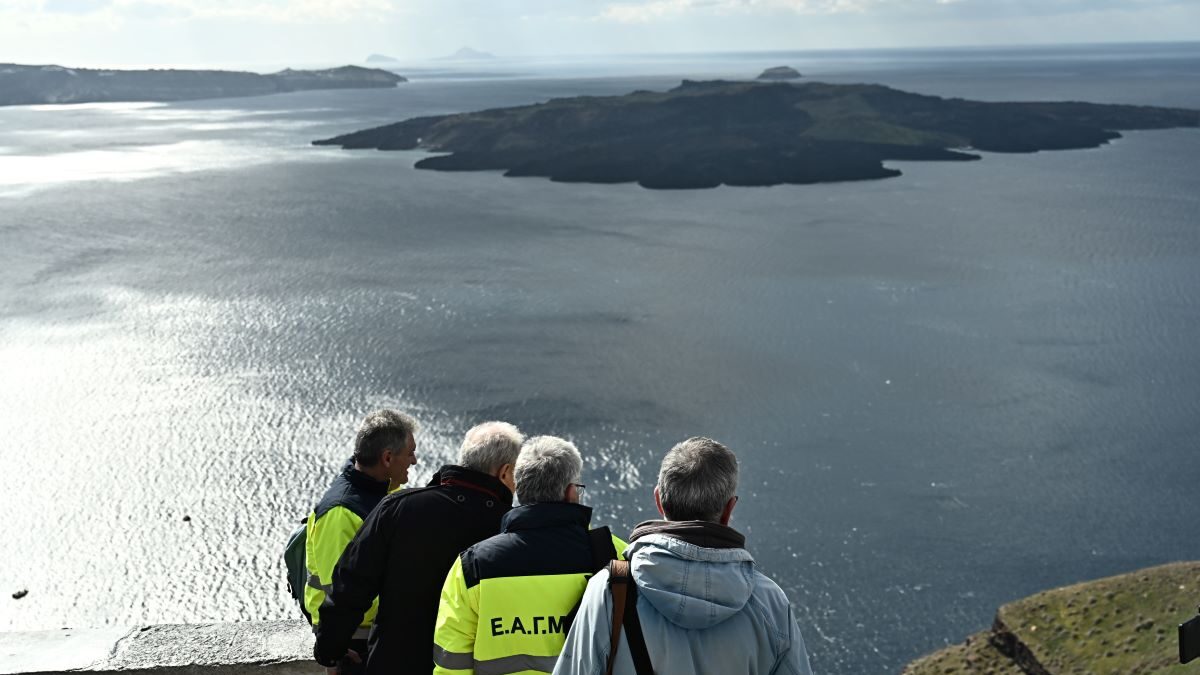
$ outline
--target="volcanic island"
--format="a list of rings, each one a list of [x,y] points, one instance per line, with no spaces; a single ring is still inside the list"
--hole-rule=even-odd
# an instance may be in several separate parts
[[[650,189],[694,189],[720,186],[762,186],[880,179],[899,176],[901,171],[884,165],[888,160],[969,161],[981,159],[979,152],[1018,153],[1099,147],[1121,136],[1120,131],[1200,127],[1200,110],[1071,102],[985,102],[917,94],[873,84],[771,83],[736,81],[686,81],[667,92],[638,91],[622,96],[560,98],[532,105],[417,118],[313,142],[350,149],[423,150],[438,154],[419,159],[416,168],[445,171],[501,170],[505,175],[545,177],[558,182],[619,183],[633,182]]]

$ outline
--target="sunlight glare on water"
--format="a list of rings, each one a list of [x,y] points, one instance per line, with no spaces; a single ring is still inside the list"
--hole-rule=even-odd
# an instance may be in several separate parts
[[[106,609],[87,623],[128,623],[188,606],[190,621],[280,617],[282,595],[276,547],[263,545],[305,514],[287,505],[307,501],[347,457],[360,412],[367,405],[391,404],[417,413],[424,427],[414,484],[424,483],[437,465],[452,456],[460,422],[425,409],[401,392],[351,392],[337,384],[339,404],[332,411],[270,396],[263,386],[274,374],[261,368],[213,369],[212,360],[247,346],[213,339],[235,324],[248,328],[288,320],[252,300],[225,306],[201,297],[149,297],[129,289],[109,288],[69,302],[95,303],[95,319],[45,325],[17,322],[6,327],[0,347],[0,373],[21,387],[0,387],[0,437],[8,448],[39,448],[38,453],[0,453],[0,475],[21,477],[7,487],[6,507],[20,509],[25,527],[9,531],[7,547],[24,555],[4,557],[0,578],[17,579],[39,597],[36,603],[14,604],[3,623],[24,628],[76,625],[78,606],[96,605]],[[30,567],[21,561],[52,558],[86,560],[86,578],[64,578],[51,567]],[[189,599],[204,586],[224,599],[206,607],[191,605]],[[317,368],[298,374],[309,387],[322,387]],[[95,443],[98,438],[120,438],[120,443]],[[266,609],[262,599],[273,594],[278,598]],[[149,581],[155,578],[169,580],[165,589]]]
[[[275,150],[216,140],[206,141],[192,140],[174,143],[40,155],[0,154],[0,197],[27,194],[31,190],[56,184],[86,181],[107,181],[118,182],[142,180],[171,173],[194,173],[235,167],[242,168],[299,158],[292,152],[280,149]],[[343,155],[312,153],[303,158],[312,161],[338,161]],[[216,129],[238,128],[237,125],[216,125]]]

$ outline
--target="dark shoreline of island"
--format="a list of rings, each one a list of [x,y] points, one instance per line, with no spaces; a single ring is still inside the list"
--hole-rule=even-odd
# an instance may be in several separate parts
[[[350,66],[321,70],[285,70],[268,74],[239,71],[158,69],[150,70],[78,69],[53,65],[37,66],[0,63],[0,106],[113,102],[161,102],[254,96],[307,90],[365,88],[392,88],[407,79],[387,70]]]
[[[532,105],[413,119],[313,142],[347,149],[420,150],[444,153],[419,160],[416,168],[449,171],[503,170],[506,176],[538,176],[561,182],[636,183],[648,188],[673,189],[800,184],[878,179],[901,175],[883,164],[889,160],[930,161],[969,161],[981,158],[971,151],[1018,153],[1100,147],[1129,130],[1200,127],[1200,111],[1125,105],[1039,102],[992,103],[914,94],[879,85],[793,84],[732,81],[686,82],[667,92],[638,91],[623,96],[562,98]]]

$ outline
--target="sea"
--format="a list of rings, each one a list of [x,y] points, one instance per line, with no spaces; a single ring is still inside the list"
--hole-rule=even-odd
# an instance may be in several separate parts
[[[0,107],[0,630],[300,618],[285,586],[281,549],[350,453],[356,425],[372,409],[397,406],[421,420],[414,486],[454,458],[461,433],[481,420],[508,419],[528,434],[564,435],[581,448],[594,522],[622,533],[656,515],[651,494],[660,460],[673,443],[697,434],[719,439],[739,456],[741,472],[735,520],[758,564],[791,597],[816,673],[846,675],[896,673],[907,661],[987,628],[998,606],[1040,590],[1200,555],[1196,529],[1200,442],[1200,129],[1133,132],[1100,149],[991,155],[970,164],[893,162],[900,178],[836,184],[672,191],[416,169],[423,152],[350,151],[309,145],[317,139],[418,116],[675,87],[684,79],[747,79],[769,66],[792,65],[812,81],[880,83],[919,93],[994,101],[1065,100],[1200,108],[1200,43],[1017,48],[697,54],[414,64],[396,89],[316,92],[197,102]],[[1200,587],[1180,592],[1181,613],[1200,602]]]

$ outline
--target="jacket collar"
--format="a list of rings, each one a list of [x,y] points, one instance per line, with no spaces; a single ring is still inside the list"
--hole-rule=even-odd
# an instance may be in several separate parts
[[[433,476],[428,484],[429,487],[442,485],[457,486],[481,492],[490,496],[502,504],[511,505],[513,498],[512,492],[506,485],[494,476],[456,465],[447,464],[441,467]]]
[[[501,532],[508,532],[575,525],[586,530],[589,526],[592,514],[592,508],[580,504],[561,502],[544,502],[519,506],[506,513],[501,522]]]
[[[653,520],[640,523],[632,532],[630,538],[631,543],[646,535],[659,534],[674,538],[702,548],[724,549],[745,548],[745,536],[733,529],[727,526],[705,521],[673,521]]]
[[[389,482],[376,480],[367,474],[355,468],[354,459],[349,459],[343,468],[342,475],[351,485],[365,493],[376,493],[382,496],[387,494],[389,486]]]

